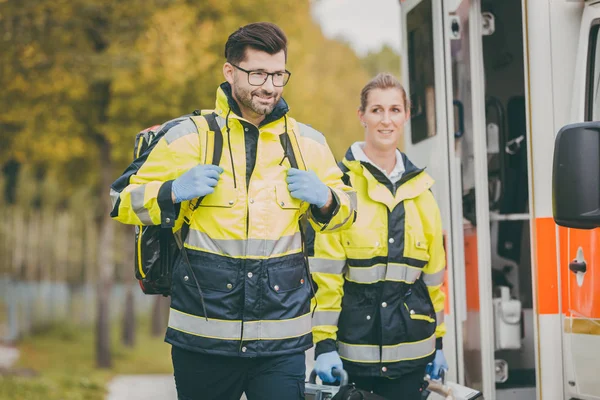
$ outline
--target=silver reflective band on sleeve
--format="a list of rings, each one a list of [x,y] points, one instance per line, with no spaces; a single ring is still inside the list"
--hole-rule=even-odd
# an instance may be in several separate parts
[[[356,212],[357,208],[357,200],[356,193],[354,192],[347,192],[343,192],[348,195],[350,202],[350,208],[349,212],[348,217],[339,223],[333,226],[328,228],[329,231],[333,231],[341,227],[346,224],[349,219],[354,218],[354,212]]]
[[[208,321],[203,317],[187,314],[171,308],[168,327],[190,334],[203,337],[225,340],[242,340],[242,321],[238,320],[229,321],[229,320],[208,319]],[[282,320],[248,321],[243,323],[243,340],[279,340],[302,336],[311,332],[311,317],[310,313],[297,318]]]
[[[326,140],[323,134],[316,130],[310,126],[307,125],[299,122],[297,122],[300,132],[300,136],[310,138],[323,145],[326,144]]]
[[[346,275],[347,280],[359,283],[372,283],[383,280],[402,282],[413,283],[418,279],[421,273],[421,269],[402,264],[389,263],[388,265],[384,264],[377,264],[371,267],[354,267],[350,266]]]
[[[120,193],[111,188],[110,190],[110,194],[112,206],[113,210],[120,196]]]
[[[357,199],[357,193],[355,192],[345,192],[349,197],[352,210],[352,211],[356,211],[358,206],[356,205],[358,204]]]
[[[438,326],[444,323],[445,316],[444,314],[444,310],[443,310],[436,312],[436,325]]]
[[[380,352],[380,346],[372,345],[355,345],[339,342],[339,353],[341,358],[354,362],[365,363],[387,363],[418,359],[431,355],[435,350],[435,334],[430,337],[421,341],[388,346],[381,346]]]
[[[167,144],[170,144],[179,139],[185,136],[189,135],[193,135],[198,136],[198,132],[195,124],[190,118],[188,118],[174,120],[180,122],[169,129],[164,136],[164,138]]]
[[[442,270],[432,274],[424,273],[423,275],[423,279],[424,283],[428,286],[438,286],[442,284],[443,284],[445,275],[445,269],[442,269]]]
[[[213,239],[207,234],[197,230],[191,229],[185,242],[193,248],[204,250],[219,254],[235,257],[265,257],[300,252],[302,249],[302,241],[300,232],[296,232],[294,235],[284,236],[277,240],[253,239],[243,240],[231,240]]]
[[[318,273],[341,274],[347,261],[344,260],[337,260],[327,259],[323,258],[309,257],[309,265],[311,273]]]
[[[319,326],[324,325],[333,326],[337,326],[340,314],[340,311],[316,311],[312,320],[312,326]]]
[[[145,193],[146,185],[141,185],[130,191],[131,205],[132,209],[140,220],[142,224],[147,225],[152,225],[153,223],[148,210],[144,207]]]

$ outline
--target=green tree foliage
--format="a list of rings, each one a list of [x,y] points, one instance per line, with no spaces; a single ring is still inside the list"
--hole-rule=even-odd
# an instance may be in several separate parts
[[[395,52],[389,45],[385,45],[378,51],[369,53],[362,58],[362,65],[368,72],[370,76],[374,76],[381,72],[388,72],[400,78],[401,62],[400,55]]]
[[[322,131],[327,137],[338,157],[351,142],[363,137],[355,116],[360,89],[369,77],[356,55],[343,43],[325,39],[316,23],[310,17],[309,3],[290,0],[273,1],[261,0],[238,2],[231,0],[205,0],[201,2],[178,0],[51,0],[6,0],[0,3],[0,83],[4,89],[0,97],[0,165],[12,159],[56,175],[67,198],[80,185],[95,185],[98,179],[100,141],[106,140],[110,144],[112,158],[117,162],[113,177],[130,161],[132,137],[138,130],[199,108],[213,108],[216,87],[222,80],[223,47],[229,33],[246,23],[258,21],[271,21],[279,24],[287,33],[289,40],[288,67],[294,74],[283,95],[291,105],[292,115]]]

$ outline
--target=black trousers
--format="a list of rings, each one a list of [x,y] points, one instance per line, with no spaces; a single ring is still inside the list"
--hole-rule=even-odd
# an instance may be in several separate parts
[[[274,399],[299,400],[304,399],[305,369],[305,356],[304,352],[272,357],[263,357],[247,358],[210,355],[190,351],[172,346],[172,358],[176,385],[179,400],[240,400],[242,393],[246,394],[248,400],[269,400]]]
[[[396,379],[391,379],[383,377],[350,376],[350,382],[354,382],[357,388],[363,390],[372,392],[389,400],[421,400],[422,390],[424,382],[425,370],[420,370],[402,376]]]

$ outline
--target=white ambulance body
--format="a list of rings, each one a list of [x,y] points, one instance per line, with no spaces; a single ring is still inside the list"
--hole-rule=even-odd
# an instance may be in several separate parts
[[[449,380],[481,390],[486,399],[600,399],[600,230],[559,227],[554,222],[552,208],[552,177],[555,137],[563,125],[600,119],[600,0],[402,0],[402,76],[412,103],[411,122],[405,131],[404,150],[415,164],[426,168],[436,181],[433,191],[442,209],[448,262],[445,353],[450,365]],[[599,160],[580,160],[579,169],[589,166],[597,176],[595,190],[600,188]]]

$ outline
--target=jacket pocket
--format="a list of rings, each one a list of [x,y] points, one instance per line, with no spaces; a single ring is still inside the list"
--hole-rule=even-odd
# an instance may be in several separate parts
[[[382,245],[382,236],[380,231],[372,230],[359,230],[351,228],[350,229],[342,231],[342,238],[343,246],[348,249],[380,248]]]
[[[202,207],[211,207],[230,208],[234,207],[238,200],[239,195],[238,190],[232,187],[228,187],[227,185],[219,186],[218,183],[213,193],[208,195],[203,198],[199,206]]]
[[[292,197],[290,193],[285,184],[279,184],[275,186],[275,191],[276,201],[279,207],[282,209],[298,210],[301,204],[301,200]]]
[[[269,286],[271,290],[277,293],[284,293],[296,290],[307,284],[305,267],[302,265],[297,266],[273,269],[268,269],[268,274]]]
[[[429,261],[430,257],[429,252],[429,246],[426,240],[424,235],[418,232],[412,230],[408,230],[405,236],[405,244],[404,255],[405,257],[415,259],[421,261]]]
[[[404,296],[403,313],[406,316],[408,340],[412,342],[423,340],[434,334],[436,326],[435,312],[427,289],[421,279],[418,279],[407,291]]]
[[[404,306],[409,314],[410,318],[414,320],[418,320],[425,321],[430,323],[434,323],[435,322],[435,318],[433,318],[429,315],[423,314],[417,314],[413,307],[413,309],[409,308],[409,307],[405,301]]]
[[[348,259],[369,259],[378,256],[386,256],[384,239],[381,231],[373,230],[359,230],[352,228],[341,232],[342,243]]]
[[[192,266],[193,271],[198,283],[202,289],[221,292],[231,292],[238,286],[240,274],[237,269],[214,267],[200,266],[202,267]],[[182,268],[183,282],[186,285],[196,287],[196,282],[189,269],[188,265],[184,264],[180,267]]]

